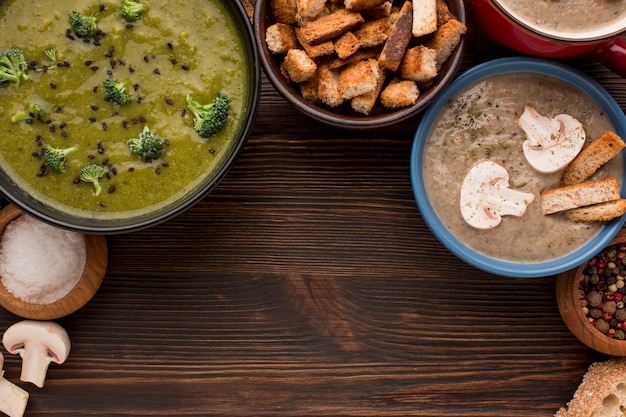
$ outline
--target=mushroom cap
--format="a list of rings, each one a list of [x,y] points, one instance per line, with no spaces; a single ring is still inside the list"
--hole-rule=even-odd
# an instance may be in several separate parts
[[[460,197],[460,207],[463,218],[470,226],[481,229],[488,229],[493,228],[500,224],[503,215],[523,216],[528,205],[535,200],[535,194],[509,189],[509,175],[505,168],[498,164],[491,161],[484,161],[476,164],[468,171],[462,183]]]
[[[578,155],[585,143],[586,135],[583,125],[575,118],[567,114],[560,114],[552,118],[540,115],[532,106],[527,106],[518,120],[518,124],[525,131],[527,138],[522,145],[525,157],[531,166],[539,172],[552,173],[564,168]]]
[[[2,342],[6,350],[11,354],[15,354],[27,349],[32,345],[45,346],[51,361],[60,364],[64,362],[67,358],[71,349],[71,345],[69,336],[64,328],[55,322],[51,321],[45,321],[23,320],[12,325],[5,331],[2,338]]]

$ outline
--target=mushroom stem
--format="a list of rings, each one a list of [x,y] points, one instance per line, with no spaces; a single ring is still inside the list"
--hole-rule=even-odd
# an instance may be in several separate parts
[[[32,383],[41,389],[44,385],[48,368],[52,358],[49,354],[45,346],[32,344],[29,349],[26,349],[19,354],[22,356],[22,367],[20,380]]]
[[[0,411],[10,417],[23,417],[29,397],[28,392],[4,378],[4,371],[0,371]],[[3,363],[3,356],[0,354],[1,359],[0,364]]]

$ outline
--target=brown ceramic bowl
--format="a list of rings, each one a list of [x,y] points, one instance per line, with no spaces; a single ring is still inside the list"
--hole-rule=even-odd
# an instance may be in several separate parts
[[[558,307],[562,317],[569,330],[583,343],[589,347],[597,351],[608,355],[619,356],[626,356],[626,340],[619,340],[609,337],[598,330],[590,323],[582,309],[583,305],[580,294],[579,285],[584,270],[587,265],[587,261],[585,263],[576,268],[558,275],[556,291]],[[606,247],[621,243],[626,243],[626,229],[622,229],[616,236]]]
[[[303,113],[317,120],[329,125],[345,129],[360,130],[386,127],[405,120],[422,112],[451,81],[455,76],[462,61],[466,45],[465,36],[447,60],[432,83],[427,87],[420,87],[420,94],[416,103],[411,106],[395,110],[384,110],[375,114],[365,115],[354,112],[347,106],[341,106],[335,109],[321,105],[317,105],[303,98],[297,85],[288,81],[281,73],[280,68],[283,56],[272,54],[266,43],[266,29],[273,23],[271,8],[271,0],[257,0],[255,6],[253,27],[260,58],[265,74],[276,89],[285,99]],[[460,22],[466,23],[464,0],[447,0],[450,10]],[[403,4],[395,0],[394,6]]]
[[[83,234],[86,252],[86,264],[82,276],[72,290],[59,300],[46,304],[39,304],[27,302],[15,296],[0,282],[0,305],[11,313],[24,318],[36,320],[51,320],[63,317],[76,311],[85,305],[95,294],[103,281],[108,261],[108,250],[105,237],[101,235],[91,235]],[[9,205],[0,210],[0,237],[8,224],[24,214],[14,206]]]

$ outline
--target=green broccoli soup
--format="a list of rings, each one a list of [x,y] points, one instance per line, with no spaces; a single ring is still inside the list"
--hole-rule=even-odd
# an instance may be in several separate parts
[[[248,93],[249,74],[243,43],[232,17],[220,0],[143,0],[135,1],[53,0],[0,0],[0,165],[19,185],[35,198],[59,210],[104,219],[139,214],[170,203],[202,182],[223,162],[238,132]]]

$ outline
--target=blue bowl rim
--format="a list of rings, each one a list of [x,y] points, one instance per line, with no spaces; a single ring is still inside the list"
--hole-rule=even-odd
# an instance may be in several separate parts
[[[626,216],[622,216],[607,223],[601,231],[588,244],[561,258],[545,262],[531,263],[520,263],[492,258],[469,248],[452,235],[439,219],[428,199],[423,197],[427,195],[421,172],[421,162],[426,137],[443,106],[459,92],[467,86],[485,77],[498,74],[526,72],[544,74],[572,84],[590,95],[605,112],[615,127],[617,135],[626,138],[626,118],[620,107],[609,93],[593,79],[585,74],[562,63],[531,57],[508,57],[485,62],[468,70],[452,82],[448,87],[426,110],[415,134],[410,160],[410,173],[413,191],[420,212],[428,227],[438,240],[460,259],[473,266],[486,272],[510,277],[533,278],[555,275],[577,267],[607,246],[623,226]],[[626,186],[626,179],[622,184],[622,195]],[[626,169],[626,155],[621,155],[625,161]]]

